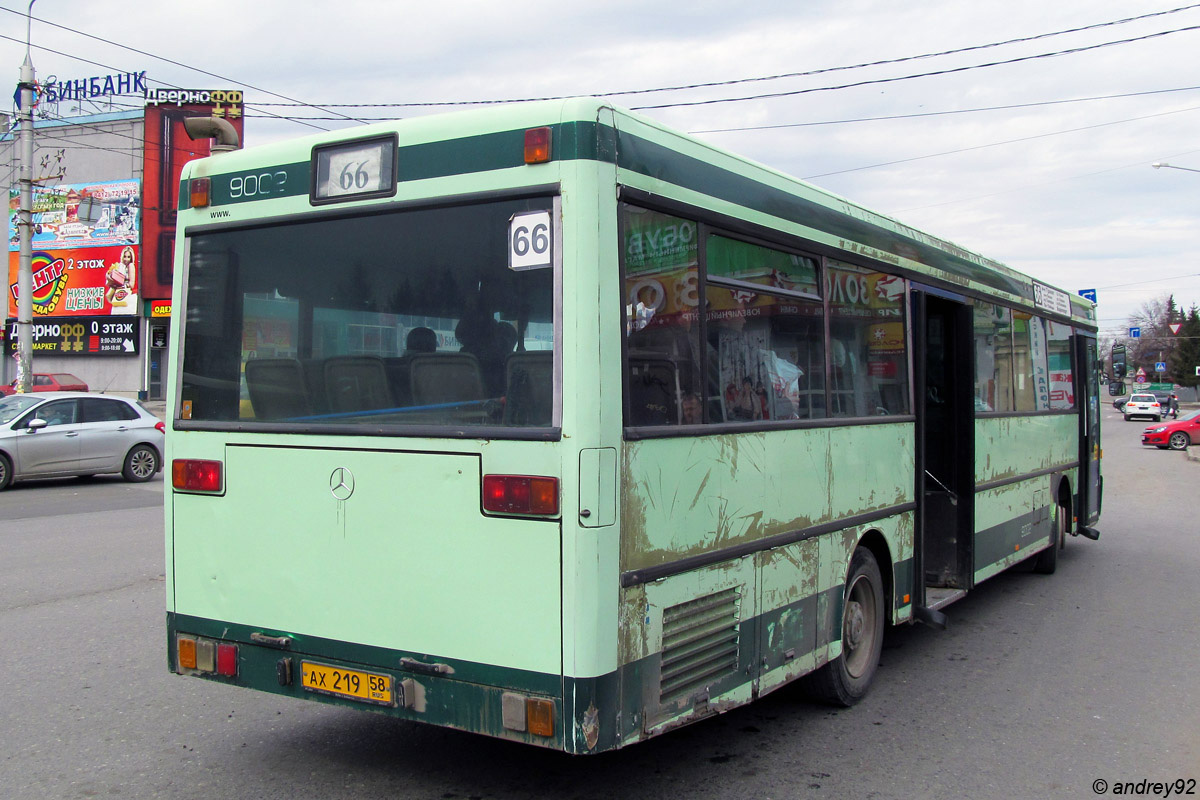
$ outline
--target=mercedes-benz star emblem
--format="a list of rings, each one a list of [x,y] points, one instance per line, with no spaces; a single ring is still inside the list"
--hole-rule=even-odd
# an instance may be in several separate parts
[[[340,467],[334,470],[330,477],[330,486],[331,492],[336,499],[340,501],[345,501],[354,493],[355,483],[353,474],[348,468]]]

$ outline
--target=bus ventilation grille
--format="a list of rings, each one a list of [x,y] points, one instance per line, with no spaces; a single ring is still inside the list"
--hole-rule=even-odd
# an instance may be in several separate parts
[[[715,680],[738,671],[738,615],[740,596],[737,589],[729,589],[668,608],[663,614],[663,642],[660,687],[660,703],[665,703],[685,697],[712,684]]]

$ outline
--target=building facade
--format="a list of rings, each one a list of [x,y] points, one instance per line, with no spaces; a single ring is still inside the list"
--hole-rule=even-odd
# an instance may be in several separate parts
[[[144,72],[44,85],[35,112],[35,152],[33,165],[33,373],[69,372],[84,380],[90,389],[154,400],[165,397],[175,224],[180,173],[186,161],[210,155],[210,140],[193,141],[184,133],[183,119],[195,116],[225,116],[242,135],[241,93],[236,91],[146,89]],[[7,383],[15,378],[18,255],[19,135],[7,125],[0,141],[0,162],[10,166],[7,308],[0,379]],[[133,99],[140,108],[128,109],[130,98],[113,94],[124,88],[139,90]]]

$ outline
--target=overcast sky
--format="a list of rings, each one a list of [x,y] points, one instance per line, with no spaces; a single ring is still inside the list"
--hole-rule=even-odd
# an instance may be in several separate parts
[[[1200,170],[1200,4],[1177,2],[1001,0],[851,0],[767,3],[612,1],[586,7],[560,2],[472,2],[209,0],[199,4],[128,0],[124,3],[35,0],[31,36],[37,77],[79,78],[145,69],[151,84],[190,88],[243,87],[248,103],[247,146],[354,123],[324,119],[282,122],[269,116],[387,118],[437,112],[435,107],[350,108],[340,104],[462,102],[621,92],[721,83],[717,86],[614,95],[611,101],[643,113],[1069,290],[1097,289],[1101,328],[1115,334],[1143,303],[1172,292],[1181,307],[1200,303],[1200,172],[1150,168],[1154,161]],[[0,0],[0,63],[8,63],[14,87],[24,55],[26,3]],[[324,108],[269,105],[299,100]],[[692,105],[677,104],[748,97],[755,99]]]

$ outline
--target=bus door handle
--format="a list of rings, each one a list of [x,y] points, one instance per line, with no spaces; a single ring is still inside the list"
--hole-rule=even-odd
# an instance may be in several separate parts
[[[441,663],[429,663],[421,662],[415,659],[405,657],[400,659],[400,666],[412,672],[430,675],[448,675],[454,673],[454,669],[447,664]]]

